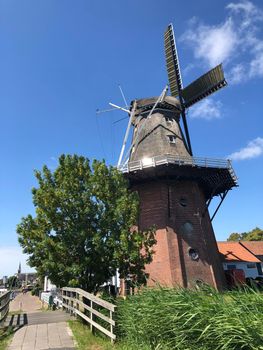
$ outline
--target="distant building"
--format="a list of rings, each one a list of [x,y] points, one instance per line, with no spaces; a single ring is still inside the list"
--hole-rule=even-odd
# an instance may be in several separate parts
[[[20,283],[22,287],[25,286],[33,284],[36,284],[37,280],[37,273],[32,272],[28,273],[22,273],[21,270],[21,263],[19,263],[19,265],[17,273],[15,275]]]
[[[7,276],[3,276],[2,280],[1,278],[0,281],[0,285],[1,287],[5,287],[6,283],[7,283],[8,277]]]
[[[240,241],[238,242],[217,242],[219,251],[222,258],[223,266],[224,270],[239,269],[243,270],[246,278],[255,278],[263,275],[262,269],[263,265],[263,260],[259,259],[259,255],[263,257],[263,242],[246,242]],[[257,255],[254,254],[253,251],[257,253]],[[250,249],[247,248],[250,247]]]
[[[19,264],[18,270],[18,274],[21,274],[21,261]]]
[[[49,292],[57,289],[56,285],[54,284],[52,284],[51,280],[47,277],[49,276],[45,276],[44,281],[44,292]]]
[[[22,286],[26,286],[30,284],[30,285],[32,284],[36,284],[37,280],[37,274],[35,273],[19,273],[21,274],[17,275],[18,281],[20,281]]]

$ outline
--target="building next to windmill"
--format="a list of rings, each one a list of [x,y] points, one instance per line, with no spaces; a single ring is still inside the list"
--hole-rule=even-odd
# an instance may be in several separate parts
[[[177,286],[190,287],[202,282],[207,283],[219,289],[224,288],[225,282],[223,269],[208,209],[210,202],[214,196],[219,196],[221,200],[218,209],[229,190],[237,185],[237,180],[231,165],[230,161],[193,157],[185,114],[185,109],[217,90],[226,85],[221,64],[183,89],[173,31],[171,24],[165,34],[165,44],[167,65],[171,96],[167,96],[166,88],[159,97],[147,98],[133,101],[129,113],[130,117],[128,126],[133,125],[132,143],[128,153],[128,160],[122,162],[122,151],[119,162],[119,167],[129,180],[131,188],[139,193],[140,209],[138,226],[141,231],[155,225],[157,243],[154,249],[153,261],[145,268],[149,274],[148,285],[152,286],[157,283],[168,286]],[[125,132],[124,146],[127,140],[128,131]],[[181,126],[181,119],[183,119],[184,133]]]

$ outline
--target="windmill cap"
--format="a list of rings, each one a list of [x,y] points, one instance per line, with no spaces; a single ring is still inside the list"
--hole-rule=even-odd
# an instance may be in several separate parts
[[[149,97],[151,98],[146,98],[132,101],[131,104],[131,109],[136,101],[136,109],[135,116],[137,116],[146,112],[151,111],[153,107],[157,101],[159,97]],[[158,103],[155,108],[156,109],[160,109],[167,110],[173,112],[177,114],[180,114],[181,108],[180,102],[177,98],[170,96],[165,96],[163,100],[159,102]]]

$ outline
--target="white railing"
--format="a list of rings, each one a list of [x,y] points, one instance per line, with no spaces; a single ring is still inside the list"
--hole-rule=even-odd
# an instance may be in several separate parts
[[[156,156],[154,157],[144,158],[140,160],[128,162],[128,163],[120,166],[118,169],[124,173],[126,173],[134,171],[166,164],[174,164],[180,166],[200,167],[205,168],[219,168],[228,169],[234,181],[237,182],[237,178],[232,167],[230,160],[209,158],[197,157],[182,157],[166,154],[167,155]]]
[[[113,316],[115,311],[116,305],[110,303],[104,300],[99,298],[94,295],[83,290],[78,288],[70,288],[66,287],[62,289],[62,298],[63,300],[62,305],[63,309],[64,309],[75,315],[79,316],[90,324],[91,332],[93,329],[93,327],[97,329],[109,337],[110,337],[112,342],[117,338],[113,331],[113,327],[115,326],[115,322]],[[101,324],[99,322],[102,320]]]
[[[6,293],[1,294],[0,299],[0,326],[2,326],[9,311],[9,307],[11,291],[4,292]]]

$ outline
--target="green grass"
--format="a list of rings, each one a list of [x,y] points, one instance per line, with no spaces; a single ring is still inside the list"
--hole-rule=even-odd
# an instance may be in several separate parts
[[[118,302],[117,329],[119,339],[124,339],[133,348],[142,349],[175,350],[241,350],[258,350],[263,349],[263,295],[253,290],[241,290],[233,292],[219,293],[209,287],[200,291],[180,289],[159,288],[157,289],[145,289],[141,293]]]
[[[77,349],[80,350],[139,350],[131,344],[129,344],[124,341],[120,343],[111,344],[109,338],[105,338],[98,333],[95,335],[91,332],[88,324],[79,320],[75,321],[67,321],[72,331],[74,338],[77,343]],[[142,350],[150,350],[149,346],[144,348],[139,348]]]
[[[220,293],[208,287],[201,290],[194,290],[162,288],[144,289],[139,294],[129,297],[125,300],[120,299],[116,301],[117,305],[116,325],[117,343],[112,345],[109,340],[98,334],[94,336],[89,330],[89,326],[78,321],[70,321],[70,325],[80,350],[190,350],[263,350],[263,293],[249,289]]]
[[[12,327],[5,327],[0,329],[0,350],[4,350],[8,348],[7,347],[9,343],[10,342],[13,335],[13,331]]]
[[[102,338],[98,336],[94,336],[91,332],[87,323],[83,323],[80,321],[68,321],[70,327],[77,343],[77,349],[80,350],[109,350],[114,349],[109,340],[105,339]]]

